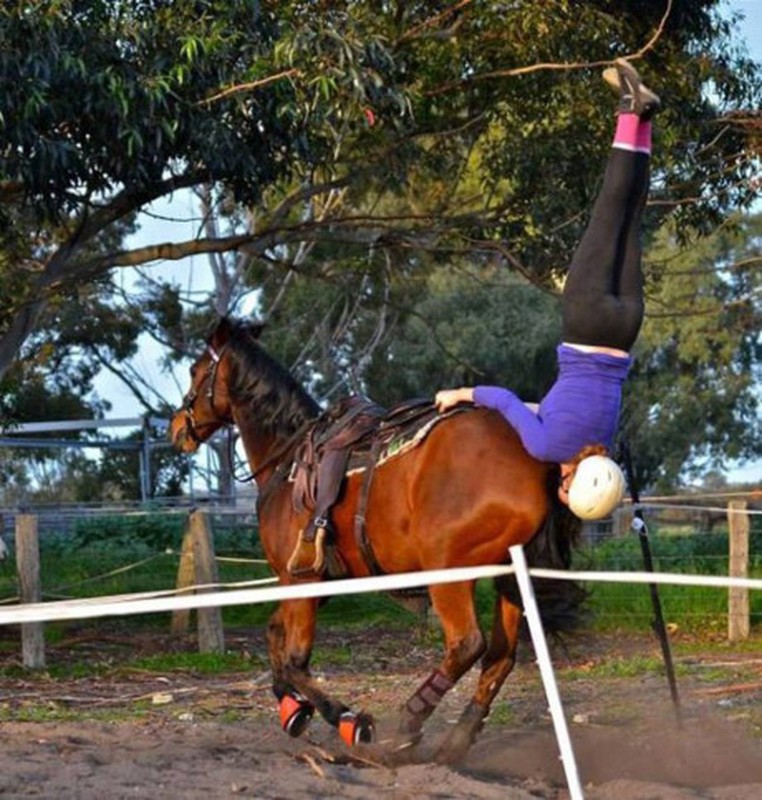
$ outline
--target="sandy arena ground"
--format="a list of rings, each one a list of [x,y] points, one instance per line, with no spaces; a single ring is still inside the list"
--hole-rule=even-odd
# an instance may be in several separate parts
[[[568,799],[564,773],[536,665],[525,655],[509,678],[478,741],[462,765],[442,766],[427,760],[472,691],[476,674],[467,676],[431,719],[417,762],[392,768],[381,765],[377,748],[346,749],[323,720],[315,719],[304,738],[292,740],[280,731],[262,655],[261,632],[228,634],[228,648],[254,653],[251,672],[209,676],[185,672],[159,673],[119,666],[127,654],[165,649],[168,636],[141,636],[141,640],[84,632],[50,650],[49,664],[98,658],[109,665],[102,677],[55,679],[43,676],[5,679],[0,690],[0,765],[0,797],[93,800],[132,798],[169,798],[187,800],[221,798],[392,798],[396,800],[443,800],[447,798]],[[675,713],[664,676],[651,673],[634,677],[585,678],[585,671],[612,661],[659,656],[658,644],[650,638],[623,641],[609,636],[604,640],[580,642],[552,654],[586,799],[591,800],[759,800],[762,791],[762,654],[712,648],[705,654],[677,659],[681,714]],[[393,712],[433,664],[439,650],[431,645],[400,641],[398,633],[373,631],[342,635],[341,644],[351,652],[350,662],[337,667],[322,663],[316,671],[340,696],[377,715],[382,740],[393,727]],[[31,722],[36,709],[39,716],[56,713],[61,721]],[[192,642],[173,642],[171,647],[192,649]],[[0,663],[12,664],[14,656],[3,655]]]

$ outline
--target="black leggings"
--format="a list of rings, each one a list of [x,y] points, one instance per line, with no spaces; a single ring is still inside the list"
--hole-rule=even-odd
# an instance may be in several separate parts
[[[641,222],[649,185],[649,154],[612,148],[608,161],[601,190],[595,202],[587,228],[574,254],[565,285],[562,302],[563,324],[563,341],[571,343],[612,347],[629,352],[637,337],[643,318],[643,280],[641,268],[642,249],[640,239]]]

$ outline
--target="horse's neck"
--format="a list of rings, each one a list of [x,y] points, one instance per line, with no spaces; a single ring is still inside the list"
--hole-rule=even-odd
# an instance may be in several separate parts
[[[255,475],[257,482],[260,486],[264,485],[280,462],[288,455],[281,450],[287,443],[287,437],[279,437],[271,433],[265,432],[253,421],[250,409],[245,412],[238,413],[234,410],[233,416],[243,444],[250,470]]]

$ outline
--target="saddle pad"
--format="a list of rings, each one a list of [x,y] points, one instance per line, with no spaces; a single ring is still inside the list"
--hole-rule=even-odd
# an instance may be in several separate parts
[[[469,407],[458,407],[440,415],[433,406],[428,413],[416,417],[402,424],[392,426],[388,443],[381,448],[374,466],[378,466],[389,460],[405,453],[421,444],[437,424],[453,415],[464,411]],[[364,471],[368,468],[367,452],[355,451],[350,457],[347,471],[347,475],[359,473]]]

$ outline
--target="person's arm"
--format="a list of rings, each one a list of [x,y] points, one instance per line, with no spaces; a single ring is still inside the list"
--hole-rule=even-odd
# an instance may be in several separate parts
[[[536,458],[547,461],[547,432],[536,412],[511,391],[500,387],[488,386],[476,386],[472,392],[472,400],[477,405],[498,411],[518,433],[527,451]]]

